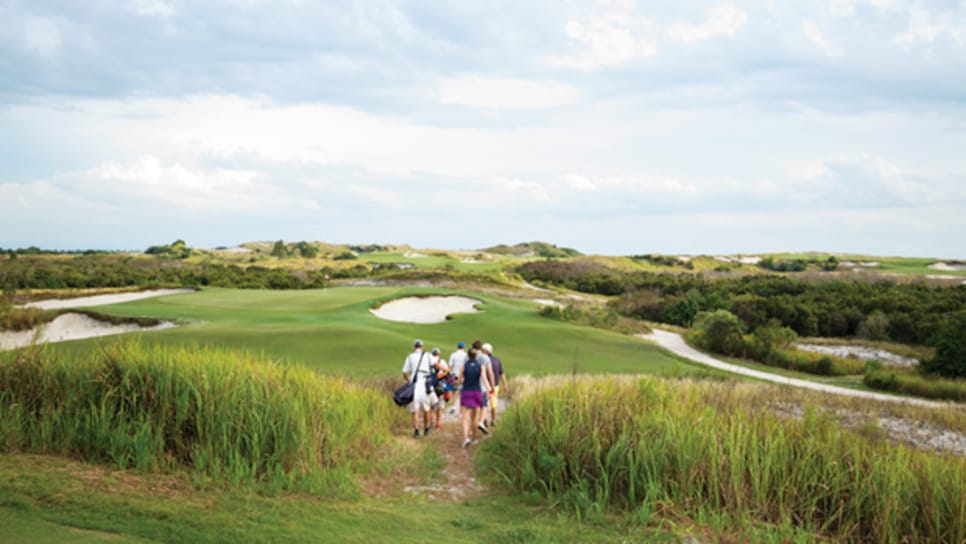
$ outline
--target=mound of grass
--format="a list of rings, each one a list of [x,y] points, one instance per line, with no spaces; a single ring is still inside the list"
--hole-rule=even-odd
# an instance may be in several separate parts
[[[541,494],[572,510],[590,515],[613,507],[648,521],[656,512],[700,519],[711,517],[739,525],[751,523],[790,528],[833,539],[867,542],[959,542],[966,538],[966,461],[868,440],[842,428],[831,418],[808,408],[802,420],[784,420],[756,403],[745,404],[731,386],[701,383],[596,378],[545,388],[523,399],[502,418],[493,438],[480,446],[479,463],[521,492]]]
[[[0,356],[0,451],[54,453],[150,472],[184,468],[237,484],[259,485],[271,490],[293,489],[319,493],[331,492],[333,483],[351,491],[347,475],[354,461],[366,460],[387,435],[392,408],[386,396],[350,384],[342,379],[322,376],[299,365],[278,365],[262,358],[217,349],[146,347],[130,342],[117,342],[81,358],[64,356],[53,350],[20,350]]]

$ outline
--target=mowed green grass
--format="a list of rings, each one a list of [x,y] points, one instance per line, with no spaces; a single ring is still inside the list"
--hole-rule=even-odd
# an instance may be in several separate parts
[[[439,345],[447,358],[458,341],[470,342],[478,337],[493,344],[510,374],[571,374],[575,369],[581,373],[673,373],[699,368],[638,339],[603,330],[578,326],[538,316],[538,305],[532,301],[461,292],[423,288],[341,287],[317,290],[279,291],[214,289],[97,308],[99,312],[124,316],[147,316],[173,320],[183,324],[177,328],[140,334],[142,342],[176,345],[196,343],[252,351],[290,362],[299,362],[322,371],[361,376],[398,374],[415,338],[423,339],[428,348]],[[483,312],[472,314],[455,314],[446,322],[435,324],[412,324],[386,321],[371,314],[369,308],[380,302],[409,295],[458,294],[481,299]],[[54,348],[82,353],[108,340],[94,339],[57,344]]]
[[[0,456],[0,542],[11,544],[78,542],[90,543],[166,542],[255,543],[376,542],[419,543],[441,538],[469,542],[535,543],[596,542],[678,542],[689,528],[665,529],[627,522],[624,518],[607,519],[604,523],[582,524],[535,501],[494,492],[468,501],[427,503],[422,495],[406,495],[398,497],[321,500],[297,495],[267,496],[237,488],[213,486],[199,488],[188,476],[142,474],[83,464],[57,457],[21,454]]]

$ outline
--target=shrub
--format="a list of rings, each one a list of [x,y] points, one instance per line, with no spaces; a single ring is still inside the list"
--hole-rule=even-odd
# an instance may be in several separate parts
[[[742,355],[744,350],[743,332],[744,324],[737,316],[725,310],[717,310],[713,312],[702,312],[696,315],[693,329],[698,342],[705,348],[715,352],[730,355]]]
[[[552,305],[545,305],[540,308],[539,314],[544,317],[617,332],[624,334],[638,334],[650,332],[650,329],[644,322],[622,316],[609,307],[603,307],[591,305],[584,305],[570,304],[563,307]]]
[[[939,329],[936,336],[936,354],[934,358],[922,364],[922,369],[926,372],[948,377],[966,377],[966,311],[962,311],[948,318]]]
[[[351,251],[344,251],[332,258],[335,260],[354,260],[359,259],[357,255]]]
[[[832,358],[828,356],[822,356],[815,362],[815,370],[817,374],[824,375],[833,375],[834,364]]]

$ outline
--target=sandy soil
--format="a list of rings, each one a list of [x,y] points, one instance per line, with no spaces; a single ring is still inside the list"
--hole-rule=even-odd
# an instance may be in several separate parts
[[[940,453],[947,453],[966,457],[966,434],[923,421],[885,415],[873,416],[850,410],[838,409],[831,411],[839,422],[847,428],[864,432],[870,423],[877,429],[881,430],[889,441],[907,444],[915,447]],[[778,416],[800,420],[805,412],[801,406],[782,402],[776,402],[770,406]]]
[[[84,314],[68,313],[59,316],[49,323],[28,331],[14,332],[0,332],[0,350],[8,350],[30,345],[36,335],[37,343],[58,342],[80,339],[113,335],[131,332],[142,331],[161,330],[174,327],[173,323],[165,322],[153,327],[142,327],[133,323],[128,324],[116,325],[96,320]]]
[[[555,300],[549,299],[532,299],[532,301],[541,305],[542,306],[565,306],[562,303]]]
[[[960,264],[948,264],[944,262],[940,262],[929,265],[928,268],[941,271],[962,271],[966,270],[966,265]]]
[[[195,292],[191,289],[160,289],[155,290],[127,293],[100,295],[67,299],[54,299],[34,302],[23,305],[26,307],[33,307],[41,309],[56,309],[97,306],[120,303],[167,295],[188,293]]]
[[[448,315],[459,313],[474,313],[478,311],[475,306],[483,302],[479,300],[466,297],[454,296],[434,296],[430,297],[408,297],[394,300],[370,311],[376,316],[382,319],[402,322],[424,324],[445,322]]]
[[[860,346],[819,345],[809,344],[794,344],[795,347],[801,350],[847,358],[862,360],[876,359],[888,366],[911,367],[916,367],[919,363],[917,359],[899,356],[889,351]]]

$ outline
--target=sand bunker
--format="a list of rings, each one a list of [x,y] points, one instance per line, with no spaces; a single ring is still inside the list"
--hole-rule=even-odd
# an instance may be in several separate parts
[[[97,306],[120,303],[166,295],[190,293],[195,291],[191,289],[160,289],[156,290],[91,296],[66,299],[55,299],[39,301],[26,304],[23,307],[33,307],[45,310]]]
[[[459,313],[474,313],[478,311],[474,305],[483,304],[481,300],[466,297],[454,296],[433,296],[431,297],[409,297],[394,300],[370,311],[379,318],[393,321],[424,324],[444,322],[449,315]]]
[[[565,305],[555,300],[549,299],[532,299],[532,301],[541,305],[542,306],[547,306],[562,307]]]
[[[49,323],[27,331],[13,332],[0,332],[0,351],[29,346],[37,334],[37,343],[56,342],[113,335],[131,332],[161,330],[176,327],[174,323],[166,322],[150,327],[142,327],[134,323],[115,325],[94,319],[84,314],[68,313],[59,316]]]

